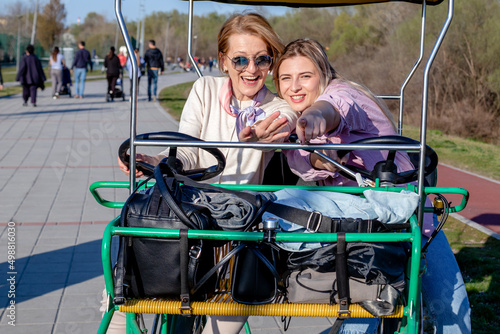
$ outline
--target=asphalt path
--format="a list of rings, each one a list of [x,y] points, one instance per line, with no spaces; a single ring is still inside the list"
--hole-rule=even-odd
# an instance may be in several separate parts
[[[468,190],[470,195],[466,208],[457,214],[465,219],[461,220],[477,228],[474,223],[495,233],[497,238],[500,233],[500,182],[495,180],[484,177],[443,164],[438,164],[438,181],[437,186],[442,187],[460,187]],[[457,204],[461,196],[451,195],[446,197]],[[489,231],[481,229],[484,233]]]

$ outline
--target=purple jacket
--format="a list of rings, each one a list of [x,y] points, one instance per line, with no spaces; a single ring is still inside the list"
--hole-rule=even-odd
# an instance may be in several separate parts
[[[21,60],[19,67],[19,70],[16,76],[16,81],[18,81],[23,85],[35,85],[38,87],[44,87],[44,81],[46,81],[46,77],[43,71],[40,61],[36,55],[25,55]]]

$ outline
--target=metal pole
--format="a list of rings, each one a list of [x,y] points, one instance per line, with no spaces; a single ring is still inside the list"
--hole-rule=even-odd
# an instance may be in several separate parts
[[[18,16],[18,26],[17,43],[16,62],[16,71],[17,73],[19,69],[20,57],[20,43],[21,33],[20,35],[21,27],[21,20],[22,16]]]
[[[118,37],[120,29],[118,23],[116,26],[115,37],[114,46],[116,51],[118,52]]]
[[[201,72],[194,59],[192,49],[193,25],[193,0],[189,0],[188,27],[188,57],[195,70],[199,77],[202,77],[203,75]]]
[[[167,50],[168,42],[169,32],[170,20],[172,16],[167,16],[167,22],[166,35],[165,40],[164,53],[163,53],[165,60],[167,57]]]
[[[143,16],[141,28],[140,45],[140,54],[144,54],[144,43],[145,25],[145,20]]]
[[[31,38],[31,40],[30,44],[34,45],[35,44],[36,30],[37,21],[38,9],[39,1],[37,0],[36,2],[34,15],[32,31]]]
[[[137,131],[136,127],[137,119],[137,89],[138,67],[137,61],[131,42],[121,11],[121,0],[115,0],[115,14],[129,54],[132,67],[132,78],[136,79],[132,81],[132,96],[130,126],[130,171],[130,187],[129,192],[132,193],[135,187],[135,172],[136,164],[135,160],[136,150],[135,140]]]
[[[421,134],[420,138],[421,148],[421,153],[419,163],[420,167],[418,177],[418,194],[421,201],[418,212],[418,217],[419,227],[422,229],[425,199],[424,194],[425,161],[426,143],[427,119],[427,106],[428,102],[429,80],[430,70],[434,60],[452,21],[454,9],[454,0],[449,0],[447,16],[440,33],[428,58],[425,68],[423,79],[423,90],[422,105]]]
[[[138,20],[137,23],[136,40],[136,48],[139,49],[140,47],[140,32],[141,20]]]

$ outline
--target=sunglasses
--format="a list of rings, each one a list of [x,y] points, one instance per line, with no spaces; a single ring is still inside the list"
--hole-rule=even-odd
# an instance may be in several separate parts
[[[244,56],[239,56],[232,58],[226,57],[232,62],[233,66],[234,69],[241,72],[245,70],[248,66],[252,58],[242,57]],[[269,68],[270,67],[272,63],[272,59],[270,56],[266,55],[261,55],[263,56],[258,56],[254,58],[253,59],[254,63],[260,70],[264,70]]]

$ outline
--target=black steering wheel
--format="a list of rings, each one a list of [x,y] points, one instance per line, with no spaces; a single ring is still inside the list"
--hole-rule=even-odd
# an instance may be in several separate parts
[[[398,173],[396,164],[394,162],[397,150],[389,150],[389,151],[386,161],[381,161],[375,164],[373,171],[369,171],[359,167],[350,165],[346,165],[347,168],[356,173],[360,173],[364,177],[374,181],[378,178],[382,182],[387,182],[395,184],[401,184],[411,182],[418,179],[418,168]],[[391,136],[386,136],[367,138],[350,143],[351,144],[367,144],[390,145],[419,144],[421,142],[407,137],[393,135]],[[438,163],[438,157],[435,151],[430,146],[426,145],[425,176],[429,175],[435,171]],[[350,151],[342,150],[337,152],[340,158]],[[350,175],[341,171],[342,175],[351,179],[355,179]]]
[[[169,152],[167,163],[177,171],[177,173],[187,176],[194,180],[199,181],[212,178],[220,174],[224,170],[226,162],[224,156],[220,150],[216,148],[212,148],[200,147],[214,156],[217,161],[217,165],[212,166],[205,168],[189,170],[186,171],[182,169],[182,164],[175,158],[177,150],[176,147],[172,147]],[[203,142],[203,140],[178,132],[157,132],[153,133],[148,133],[137,135],[136,139],[143,140],[156,140],[168,142],[169,141],[194,141]],[[129,166],[130,156],[128,152],[130,145],[130,139],[128,139],[119,146],[118,155],[120,159],[125,165]],[[150,164],[141,161],[137,161],[137,169],[143,172],[144,175],[149,176],[153,175],[154,166]]]

